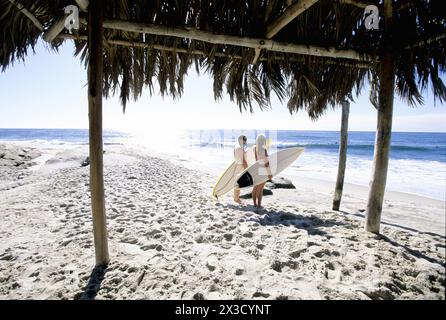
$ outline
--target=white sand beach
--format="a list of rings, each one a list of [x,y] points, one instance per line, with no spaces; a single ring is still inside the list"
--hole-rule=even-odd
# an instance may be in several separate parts
[[[210,193],[216,178],[214,174],[193,170],[193,165],[165,159],[123,146],[107,146],[105,156],[105,186],[111,262],[107,269],[94,268],[94,252],[89,190],[89,168],[80,165],[88,153],[87,147],[67,150],[25,150],[23,164],[16,167],[13,160],[0,161],[0,299],[403,299],[445,299],[445,202],[390,191],[386,195],[382,220],[381,237],[364,231],[364,216],[368,189],[360,186],[346,185],[340,212],[331,211],[333,183],[288,176],[298,189],[273,189],[273,195],[264,197],[264,210],[255,213],[249,199],[244,206],[234,205],[229,194],[218,203],[211,199]],[[24,148],[8,145],[11,154]]]

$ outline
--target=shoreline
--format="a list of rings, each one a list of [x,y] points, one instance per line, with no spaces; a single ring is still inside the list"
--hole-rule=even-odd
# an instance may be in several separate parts
[[[177,164],[184,165],[194,170],[200,170],[218,176],[224,169],[230,159],[223,163],[213,164],[214,159],[201,159],[196,155],[192,156],[185,156],[181,154],[181,149],[174,153],[159,150],[155,148],[143,145],[140,141],[132,141],[129,143],[104,143],[104,150],[115,145],[119,145],[126,147],[143,150],[145,154],[159,157]],[[422,194],[415,192],[405,191],[399,190],[387,182],[386,193],[385,197],[398,198],[403,198],[410,197],[417,198],[423,201],[439,201],[446,205],[446,198],[430,196],[426,193]],[[309,172],[301,173],[292,172],[288,168],[282,175],[310,181],[314,184],[323,185],[325,190],[327,188],[324,186],[332,184],[334,189],[336,174],[327,177],[309,177]],[[46,141],[38,141],[38,146],[50,150],[88,148],[88,143],[80,144],[74,142],[65,144],[63,146]],[[345,187],[351,186],[363,190],[369,189],[365,181],[363,182],[344,182]],[[14,144],[26,146],[30,145],[30,141],[18,141],[0,140],[0,144]],[[112,130],[116,132],[122,131]],[[122,132],[127,134],[129,132]],[[349,172],[347,167],[347,173]],[[370,183],[369,178],[368,183]]]

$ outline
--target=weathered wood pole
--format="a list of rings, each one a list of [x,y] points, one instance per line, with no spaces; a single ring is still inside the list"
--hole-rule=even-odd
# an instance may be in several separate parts
[[[393,11],[392,4],[392,0],[384,0],[384,46],[382,49],[382,60],[379,72],[380,81],[379,94],[379,102],[377,118],[377,129],[375,143],[373,173],[368,200],[366,218],[366,230],[375,233],[380,233],[380,223],[387,176],[391,139],[393,108],[395,77],[395,69],[394,56],[391,48]]]
[[[350,105],[348,101],[344,101],[342,104],[342,112],[341,129],[340,136],[339,157],[338,170],[335,191],[333,203],[333,210],[339,211],[343,190],[345,173],[347,156],[348,134],[348,123],[349,117]]]
[[[102,126],[102,101],[103,79],[103,23],[102,0],[96,0],[90,2],[88,13],[88,46],[89,50],[88,73],[88,92],[89,114],[89,137],[90,159],[90,187],[92,208],[93,226],[95,247],[96,265],[106,265],[109,261],[108,245],[105,208],[103,171],[103,149]]]

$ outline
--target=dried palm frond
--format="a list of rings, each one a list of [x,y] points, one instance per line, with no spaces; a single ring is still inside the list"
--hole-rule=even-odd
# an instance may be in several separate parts
[[[382,26],[377,30],[366,30],[363,23],[363,8],[336,0],[320,0],[287,25],[274,36],[274,40],[285,43],[353,50],[373,58],[367,69],[346,59],[320,57],[263,50],[257,63],[253,66],[254,50],[243,46],[212,44],[201,41],[168,36],[161,36],[105,29],[104,40],[104,71],[103,84],[105,97],[119,94],[124,110],[129,99],[138,99],[146,87],[152,95],[155,87],[159,88],[159,94],[180,98],[184,90],[184,82],[190,68],[209,74],[213,82],[214,98],[219,101],[225,93],[238,104],[240,111],[253,111],[256,103],[261,109],[270,107],[272,93],[288,105],[290,112],[305,110],[312,118],[316,118],[348,97],[352,100],[354,92],[357,96],[368,80],[371,88],[371,100],[376,106],[378,82],[379,62],[383,50],[391,49],[396,59],[396,92],[411,105],[422,104],[422,92],[432,87],[435,98],[442,102],[446,101],[446,88],[441,77],[446,69],[446,40],[440,36],[446,34],[446,14],[441,0],[404,0],[394,1],[395,11],[391,48],[384,48]],[[147,1],[139,0],[117,1],[111,0],[106,2],[104,18],[108,20],[120,20],[181,28],[193,28],[214,33],[241,37],[264,38],[268,24],[279,18],[288,8],[289,0],[231,0],[213,1],[191,0],[165,0]],[[23,61],[42,35],[42,31],[9,0],[0,0],[0,65],[3,71],[16,61]],[[20,0],[21,4],[47,29],[63,15],[64,7],[76,2],[67,0],[42,1]],[[88,59],[88,48],[85,39],[87,32],[84,24],[78,32],[79,37],[75,42],[77,56],[87,65]],[[368,0],[364,2],[375,4],[382,10],[380,0]],[[60,39],[50,45],[55,50],[63,43]],[[137,45],[122,45],[117,42]]]

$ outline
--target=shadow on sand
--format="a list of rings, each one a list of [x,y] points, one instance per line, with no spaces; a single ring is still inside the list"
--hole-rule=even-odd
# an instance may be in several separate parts
[[[299,229],[306,230],[309,235],[318,235],[329,238],[333,237],[327,232],[319,228],[327,228],[337,226],[344,226],[350,229],[354,228],[353,225],[334,219],[323,219],[319,218],[314,215],[306,216],[285,211],[268,210],[264,209],[257,209],[251,205],[243,205],[243,206],[228,204],[226,207],[236,210],[247,212],[252,212],[258,214],[258,217],[251,217],[248,221],[256,222],[263,226],[276,226],[280,225],[289,226],[294,226]]]
[[[96,266],[93,270],[90,276],[89,281],[85,288],[83,292],[79,293],[75,298],[75,299],[82,300],[93,300],[95,299],[97,294],[101,287],[101,285],[104,279],[107,268],[107,266]]]
[[[410,248],[405,245],[399,243],[394,240],[391,239],[386,236],[382,235],[378,235],[378,238],[389,243],[393,246],[402,248],[406,250],[406,252],[413,256],[413,257],[426,260],[430,262],[431,263],[437,264],[443,267],[446,267],[446,265],[445,261],[439,260],[436,259],[428,256],[417,250]]]
[[[258,214],[258,217],[252,217],[247,220],[257,222],[263,226],[275,226],[279,225],[290,226],[295,226],[296,228],[306,230],[309,235],[319,235],[329,238],[334,237],[324,230],[319,229],[322,227],[324,228],[338,226],[343,226],[349,229],[357,228],[354,225],[334,219],[323,219],[319,218],[314,215],[309,216],[305,216],[284,211],[280,211],[261,209],[259,210],[251,205],[238,206],[240,205],[227,204],[226,207],[236,210],[247,212],[253,212]],[[382,235],[376,235],[376,239],[385,241],[395,247],[398,247],[404,249],[406,253],[416,258],[423,259],[435,264],[445,267],[446,265],[445,261],[439,260],[428,256],[417,250],[413,249],[390,238],[381,234]],[[435,233],[425,232],[402,226],[384,222],[382,224],[396,227],[421,234],[436,236],[442,239],[446,237]],[[366,216],[358,213],[354,214],[343,211],[339,211],[341,214],[352,215],[364,218]]]
[[[408,227],[382,221],[381,220],[381,224],[398,228],[412,232],[420,234],[434,236],[434,237],[438,237],[441,239],[446,240],[446,236],[431,232],[427,232]],[[338,211],[341,213],[347,215],[357,216],[358,217],[365,218],[365,214],[357,213],[352,213],[344,211]]]

